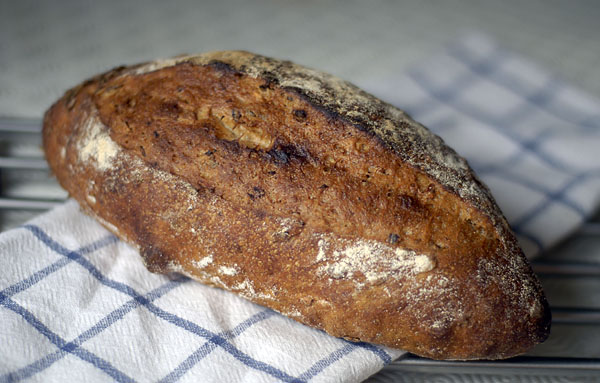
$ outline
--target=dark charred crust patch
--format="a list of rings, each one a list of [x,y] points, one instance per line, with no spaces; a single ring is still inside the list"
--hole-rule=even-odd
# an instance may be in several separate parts
[[[400,195],[398,198],[400,202],[401,207],[406,210],[410,210],[414,209],[418,207],[418,202],[414,197],[407,195]]]
[[[306,119],[307,115],[306,111],[301,109],[295,109],[293,112],[294,116],[297,121],[302,122]]]
[[[234,121],[238,122],[241,118],[242,116],[242,112],[236,109],[232,109],[231,113],[231,117],[232,117]]]
[[[265,196],[265,191],[261,188],[257,186],[254,186],[251,192],[247,193],[250,198],[250,199],[254,200],[255,199],[261,198]]]
[[[309,161],[311,157],[307,149],[299,145],[285,145],[281,146],[281,150],[292,160],[296,160],[303,163]]]
[[[297,145],[286,144],[277,146],[266,152],[267,156],[274,162],[279,165],[285,165],[291,162],[306,163],[312,161],[312,157],[306,148],[301,146]]]
[[[178,117],[181,111],[181,107],[179,106],[177,102],[165,102],[161,104],[159,111],[160,114],[166,117],[172,118],[176,118]]]
[[[222,61],[216,60],[210,60],[207,65],[212,67],[219,71],[224,72],[233,73],[231,74],[240,73],[240,71],[236,70],[234,67],[229,64]]]
[[[364,121],[358,118],[352,118],[343,115],[336,109],[326,103],[320,98],[308,93],[303,89],[296,87],[287,86],[282,88],[296,95],[310,104],[313,108],[321,113],[331,121],[334,122],[338,121],[350,123],[353,126],[360,131],[365,133],[374,138],[385,147],[396,151],[399,149],[391,144],[389,140],[384,139],[376,134],[374,130],[366,125]],[[357,104],[352,108],[359,112],[364,112],[366,111],[365,107],[359,104]],[[381,119],[384,117],[378,117]]]
[[[322,99],[314,95],[310,94],[303,89],[298,87],[287,86],[283,87],[283,89],[297,96],[307,102],[313,107],[327,117],[333,120],[338,120],[345,121],[348,120],[335,110],[324,103]],[[359,128],[359,126],[356,127]]]
[[[247,153],[253,150],[241,145],[236,141],[229,141],[222,139],[214,140],[214,144],[219,148],[223,148],[223,153],[228,153],[229,155],[238,156],[245,152]]]
[[[140,251],[140,253],[148,270],[155,273],[162,273],[167,271],[170,257],[165,255],[158,249],[154,247],[143,247]]]
[[[289,162],[289,158],[287,154],[282,150],[280,148],[276,147],[277,148],[273,148],[266,153],[276,164],[281,165],[285,165]]]
[[[270,81],[267,79],[263,79],[262,78],[263,82],[260,86],[259,84],[259,88],[261,91],[265,91],[269,89],[274,89],[275,86],[277,86],[277,83],[272,81]]]
[[[267,88],[272,88],[275,86],[279,85],[280,82],[278,76],[272,72],[266,71],[261,74],[261,78],[263,78],[267,86]]]

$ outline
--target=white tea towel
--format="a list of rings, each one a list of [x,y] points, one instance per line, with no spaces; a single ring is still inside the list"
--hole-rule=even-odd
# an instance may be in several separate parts
[[[184,277],[155,275],[146,271],[136,251],[116,239],[92,219],[80,213],[77,203],[71,201],[15,230],[0,234],[0,381],[96,381],[309,382],[360,382],[404,352],[363,343],[357,344],[330,337],[228,293],[195,283]],[[387,84],[373,84],[369,90],[411,113],[442,136],[471,162],[492,190],[531,255],[551,245],[576,228],[596,208],[600,192],[600,132],[599,103],[544,73],[538,68],[498,48],[486,39],[475,35],[452,45],[440,56],[426,62],[404,77],[390,75]]]

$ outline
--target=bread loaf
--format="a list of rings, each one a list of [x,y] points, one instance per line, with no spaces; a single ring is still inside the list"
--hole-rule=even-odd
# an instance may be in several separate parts
[[[210,286],[225,289],[337,337],[380,344],[438,359],[506,358],[524,352],[549,336],[550,311],[541,287],[490,193],[464,161],[438,137],[394,107],[337,78],[298,65],[245,52],[229,51],[182,57],[111,70],[70,90],[45,113],[43,139],[47,160],[60,183],[81,206],[120,238],[137,246],[150,272],[180,272]]]

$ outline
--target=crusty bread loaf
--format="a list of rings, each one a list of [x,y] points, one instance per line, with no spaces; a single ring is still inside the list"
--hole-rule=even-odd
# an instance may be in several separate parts
[[[445,359],[503,358],[522,353],[548,336],[551,316],[542,289],[487,188],[474,175],[467,163],[437,137],[399,110],[330,75],[285,62],[243,52],[215,52],[114,69],[68,91],[45,115],[43,137],[47,159],[58,180],[82,206],[122,239],[137,245],[147,267],[153,272],[179,272],[207,284],[230,291],[335,336],[401,348],[423,356]]]

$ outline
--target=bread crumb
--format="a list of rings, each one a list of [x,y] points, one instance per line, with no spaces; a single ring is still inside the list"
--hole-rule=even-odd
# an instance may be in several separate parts
[[[287,234],[288,234],[292,227],[293,220],[290,218],[285,217],[287,218],[280,218],[278,219],[281,229],[273,234],[277,236],[283,236]]]
[[[243,296],[250,299],[255,297],[256,295],[253,284],[250,280],[246,278],[244,281],[232,287],[232,291],[237,291]]]
[[[222,266],[217,270],[223,275],[233,276],[236,275],[238,273],[238,269],[236,267],[232,267]]]
[[[195,261],[192,261],[192,265],[197,268],[204,268],[211,264],[213,261],[213,254],[209,254],[208,256],[204,257],[199,260]]]
[[[417,255],[414,259],[415,269],[417,273],[420,273],[430,271],[435,267],[435,265],[431,257],[424,255]]]
[[[228,290],[228,285],[223,282],[218,276],[214,276],[214,275],[208,278],[209,281],[214,285],[222,288]]]
[[[316,259],[317,262],[321,262],[324,261],[326,256],[325,253],[328,246],[328,244],[325,240],[321,238],[318,242],[318,246],[319,250]]]
[[[294,308],[289,308],[291,309],[279,311],[282,315],[293,318],[303,317],[303,315],[298,309]]]

